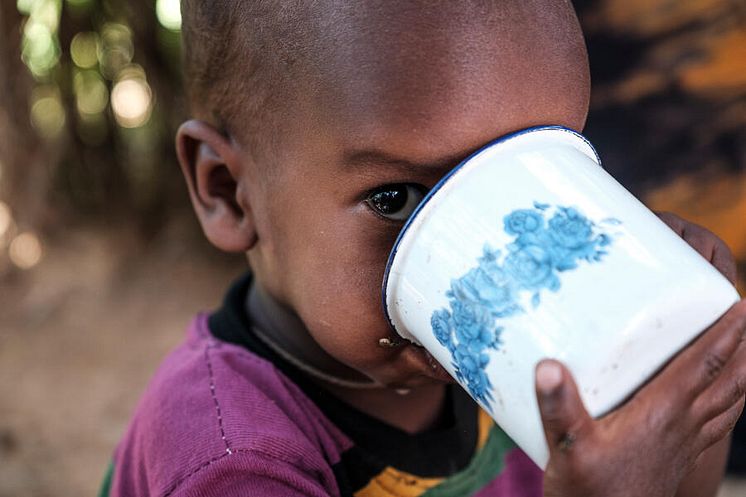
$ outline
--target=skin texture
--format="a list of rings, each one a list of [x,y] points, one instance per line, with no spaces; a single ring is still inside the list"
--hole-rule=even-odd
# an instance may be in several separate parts
[[[402,223],[382,218],[366,200],[374,189],[390,184],[412,184],[425,191],[474,149],[497,136],[538,124],[558,124],[581,130],[584,124],[589,96],[587,60],[581,33],[569,4],[560,0],[549,2],[500,2],[499,9],[470,11],[452,2],[315,2],[316,12],[303,20],[314,37],[313,52],[303,63],[312,70],[301,94],[287,95],[288,106],[275,109],[284,119],[281,127],[266,130],[266,136],[246,135],[256,122],[235,123],[219,132],[214,124],[194,119],[182,125],[177,137],[177,151],[194,206],[207,238],[222,251],[246,252],[257,284],[303,323],[304,331],[319,348],[303,358],[326,370],[356,381],[374,381],[389,388],[359,390],[326,386],[339,397],[366,412],[412,433],[438,423],[447,380],[441,368],[433,369],[423,349],[410,345],[390,349],[378,347],[379,338],[392,336],[381,309],[380,287],[386,259]],[[685,352],[623,408],[599,421],[591,421],[580,404],[569,373],[556,363],[544,363],[537,387],[552,455],[544,486],[548,496],[672,496],[700,456],[697,469],[690,475],[699,489],[720,479],[726,441],[700,457],[708,446],[724,438],[742,406],[746,377],[744,354],[735,341],[746,325],[746,308],[742,304]],[[732,260],[714,236],[682,223],[680,233],[725,273],[732,274]],[[706,367],[713,352],[722,353],[722,366],[714,376]],[[575,441],[570,449],[559,450],[560,443],[569,433]],[[398,395],[394,388],[409,388],[409,395]],[[706,489],[702,493],[678,495],[715,495]]]

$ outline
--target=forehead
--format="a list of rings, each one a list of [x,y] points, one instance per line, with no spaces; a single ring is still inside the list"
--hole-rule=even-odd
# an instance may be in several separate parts
[[[416,159],[460,153],[507,132],[538,124],[562,124],[576,129],[582,127],[587,109],[588,95],[588,73],[584,43],[573,12],[564,0],[535,2],[517,0],[491,3],[495,6],[464,8],[466,2],[345,2],[325,7],[334,10],[319,13],[313,26],[317,48],[313,66],[318,89],[313,107],[319,119],[343,148],[378,148],[403,150]]]

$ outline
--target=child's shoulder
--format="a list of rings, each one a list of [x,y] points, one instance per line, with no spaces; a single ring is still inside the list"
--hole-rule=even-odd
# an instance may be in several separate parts
[[[240,347],[215,339],[207,329],[207,316],[201,314],[191,323],[186,340],[165,359],[151,381],[138,406],[134,417],[115,455],[111,495],[181,495],[180,490],[193,489],[204,484],[229,484],[233,477],[252,480],[253,484],[262,480],[261,472],[270,482],[277,479],[273,472],[284,472],[281,481],[303,480],[303,475],[313,475],[308,484],[318,485],[326,480],[332,486],[334,480],[330,466],[350,442],[330,423],[304,394],[269,362]],[[300,493],[314,495],[312,489],[304,487]],[[277,495],[292,495],[287,487]]]

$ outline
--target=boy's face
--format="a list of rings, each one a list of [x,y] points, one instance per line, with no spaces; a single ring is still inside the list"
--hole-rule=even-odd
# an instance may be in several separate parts
[[[382,311],[381,284],[388,255],[404,221],[425,192],[472,151],[500,135],[535,125],[556,124],[582,130],[587,110],[589,88],[585,49],[573,14],[565,1],[558,2],[527,2],[507,2],[489,15],[461,11],[450,2],[431,3],[439,8],[409,9],[395,6],[396,2],[383,2],[374,9],[350,12],[336,8],[333,23],[319,23],[319,52],[315,57],[316,74],[307,94],[297,97],[280,133],[274,137],[270,162],[260,165],[252,162],[250,151],[241,151],[242,172],[236,180],[239,205],[249,206],[257,239],[248,256],[257,281],[299,316],[315,340],[337,360],[387,385],[405,387],[444,379],[430,368],[420,348],[411,345],[390,349],[378,347],[379,338],[393,336]]]

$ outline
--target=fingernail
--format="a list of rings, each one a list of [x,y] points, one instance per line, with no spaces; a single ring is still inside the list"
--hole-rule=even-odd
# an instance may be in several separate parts
[[[539,364],[536,371],[536,380],[539,391],[543,394],[551,394],[561,385],[563,377],[561,368],[556,362],[546,361]]]

